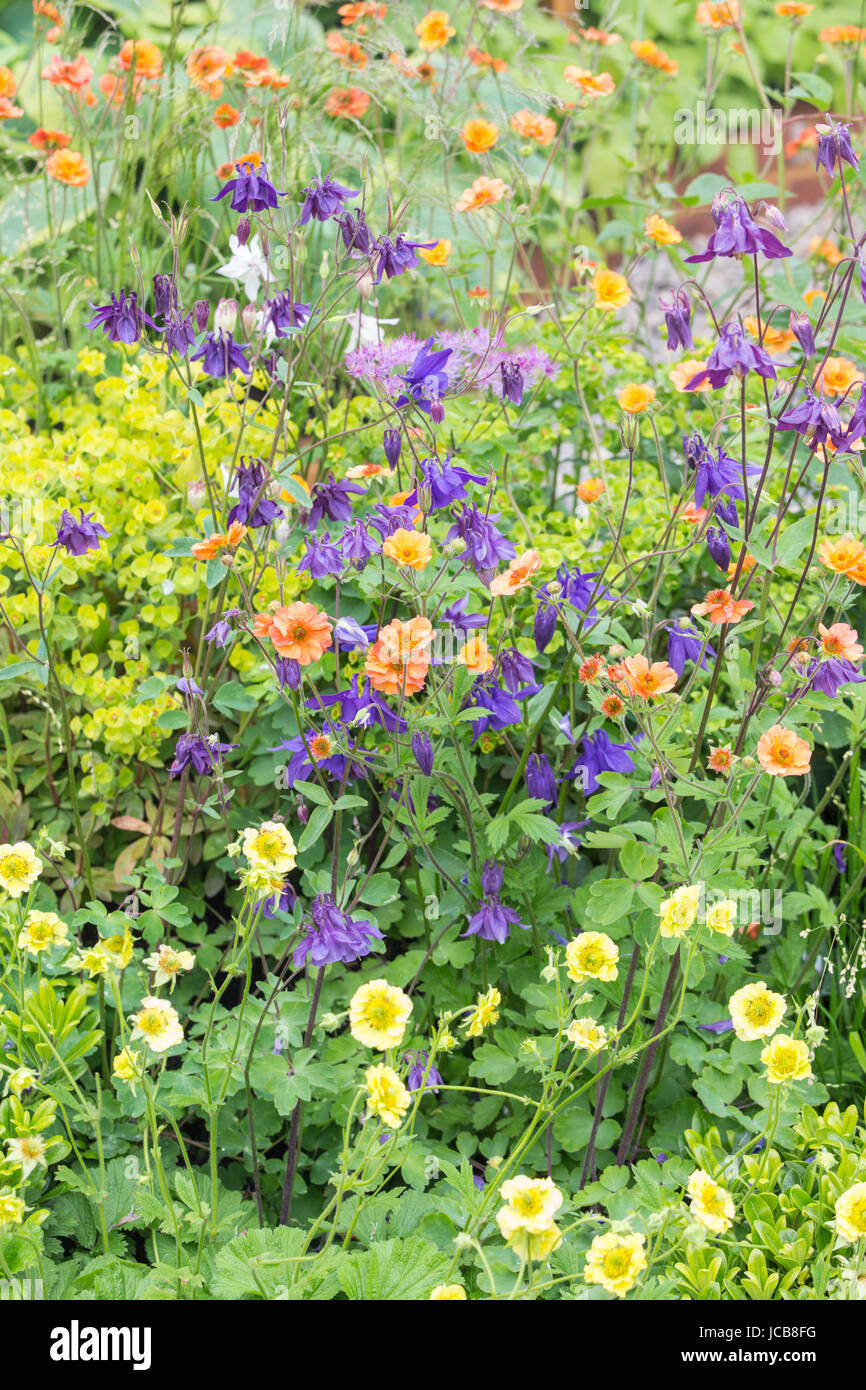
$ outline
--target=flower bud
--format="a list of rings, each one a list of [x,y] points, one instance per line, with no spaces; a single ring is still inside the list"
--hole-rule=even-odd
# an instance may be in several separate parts
[[[237,325],[239,313],[239,305],[237,299],[220,299],[214,314],[214,328],[216,332],[224,331],[229,333],[233,333]]]

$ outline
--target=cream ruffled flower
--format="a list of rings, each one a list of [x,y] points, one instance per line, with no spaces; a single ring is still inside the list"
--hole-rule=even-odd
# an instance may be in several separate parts
[[[168,1001],[152,996],[143,998],[140,1012],[132,1017],[133,1030],[131,1034],[131,1041],[142,1039],[150,1050],[156,1053],[162,1053],[174,1045],[182,1042],[184,1036],[177,1012]]]
[[[687,1189],[692,1213],[699,1222],[716,1234],[722,1234],[730,1228],[735,1214],[735,1208],[732,1198],[725,1188],[717,1183],[703,1170],[696,1170],[689,1179]]]
[[[412,1011],[412,1000],[400,989],[390,985],[383,979],[376,979],[361,986],[353,996],[349,1006],[350,1029],[352,1036],[363,1044],[383,1051],[398,1046],[403,1038],[407,1021]]]
[[[779,1085],[787,1082],[810,1079],[812,1075],[809,1047],[806,1042],[787,1035],[777,1034],[761,1053],[761,1060],[766,1069],[766,1079],[770,1084]]]
[[[20,841],[13,844],[0,844],[0,888],[4,889],[11,897],[18,898],[28,892],[38,877],[43,867],[32,846],[27,841]]]
[[[737,1037],[742,1041],[751,1041],[770,1036],[778,1029],[787,1007],[785,997],[771,991],[764,982],[758,981],[743,987],[730,997],[728,1006]]]
[[[605,982],[615,981],[618,974],[618,948],[611,938],[604,933],[594,932],[583,932],[567,943],[566,950],[567,972],[570,979],[579,982],[593,978]]]
[[[608,1292],[622,1298],[633,1286],[639,1273],[647,1267],[644,1235],[629,1232],[622,1234],[609,1232],[594,1238],[588,1252],[584,1269],[584,1282],[601,1284]]]
[[[365,1075],[367,1090],[367,1109],[369,1114],[377,1117],[389,1128],[398,1129],[411,1102],[411,1094],[393,1068],[381,1063],[367,1069]]]
[[[837,1199],[835,1205],[835,1224],[837,1235],[847,1241],[857,1241],[866,1237],[866,1182],[860,1182],[847,1189]]]

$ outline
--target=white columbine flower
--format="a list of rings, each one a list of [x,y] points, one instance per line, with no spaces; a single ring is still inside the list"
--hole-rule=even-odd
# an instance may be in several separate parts
[[[262,251],[259,236],[253,236],[245,246],[241,246],[236,235],[231,235],[229,241],[231,257],[227,264],[219,269],[217,273],[242,286],[248,299],[255,300],[263,282],[267,280],[269,274],[267,261]]]

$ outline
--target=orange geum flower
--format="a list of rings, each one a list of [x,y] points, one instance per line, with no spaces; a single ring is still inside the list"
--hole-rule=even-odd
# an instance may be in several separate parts
[[[426,533],[398,528],[383,542],[382,553],[401,567],[419,570],[425,569],[432,559],[432,544],[430,538]]]
[[[758,759],[765,771],[772,775],[784,777],[806,775],[810,768],[811,750],[806,742],[791,730],[777,724],[772,727],[759,739],[756,750]]]
[[[834,541],[824,540],[818,548],[818,558],[823,565],[835,573],[842,574],[858,583],[866,582],[856,577],[866,562],[866,546],[858,539],[850,535],[846,535]]]
[[[244,72],[248,71],[253,72],[267,70],[270,65],[267,57],[256,55],[248,50],[239,50],[232,61],[233,67]]]
[[[579,679],[586,684],[593,684],[597,679],[600,674],[604,664],[603,658],[597,654],[588,658],[580,665],[578,673]]]
[[[40,126],[28,137],[28,141],[35,149],[46,150],[63,149],[71,144],[72,136],[59,131],[47,130]]]
[[[628,384],[619,391],[617,398],[618,404],[625,413],[631,415],[637,415],[643,413],[655,398],[656,393],[653,387],[647,384]]]
[[[735,600],[728,590],[716,589],[707,593],[705,600],[691,607],[692,615],[698,617],[707,616],[711,623],[718,625],[738,623],[755,605],[751,600]]]
[[[415,694],[423,688],[429,667],[429,647],[433,631],[428,618],[414,617],[406,622],[396,619],[379,631],[377,639],[368,650],[365,665],[366,676],[375,690],[388,695]]]
[[[864,655],[864,647],[859,643],[857,631],[845,623],[836,623],[828,628],[819,623],[819,630],[823,654],[829,657],[841,658],[854,663],[861,661]]]
[[[739,565],[741,577],[745,578],[756,566],[756,561],[753,555],[747,553],[740,567]],[[732,560],[726,572],[726,577],[732,581],[738,569],[739,559]]]
[[[83,187],[90,181],[90,170],[83,157],[80,153],[67,149],[55,149],[47,158],[45,167],[48,176],[58,182],[71,187]]]
[[[493,147],[499,139],[499,131],[497,126],[482,117],[468,119],[461,132],[461,137],[468,152],[476,154],[482,153]]]
[[[197,560],[209,560],[213,558],[223,549],[229,548],[234,549],[239,545],[247,530],[246,526],[236,520],[230,524],[227,533],[214,533],[201,542],[192,545],[192,553]]]
[[[671,75],[677,74],[678,68],[678,62],[670,59],[665,51],[659,48],[651,39],[631,41],[630,46],[631,52],[642,62],[648,66],[661,70]]]
[[[833,25],[822,30],[819,34],[819,41],[833,45],[856,45],[866,41],[866,30],[853,25]]]
[[[490,593],[495,596],[504,596],[512,594],[529,585],[532,575],[539,569],[541,561],[537,551],[530,549],[509,562],[508,570],[504,573],[493,578],[490,584]]]
[[[11,99],[15,97],[17,90],[17,80],[11,69],[4,65],[0,65],[0,97]]]
[[[602,700],[601,710],[605,717],[612,720],[618,720],[621,716],[625,707],[619,696],[611,695]]]
[[[481,300],[485,299],[489,296],[489,292],[486,288],[479,286],[473,286],[468,292],[470,298]]]
[[[82,93],[93,76],[93,71],[82,54],[72,61],[64,61],[56,54],[42,70],[42,77],[54,86],[60,87],[75,93]]]
[[[782,0],[782,3],[777,3],[774,7],[775,12],[778,16],[796,19],[807,17],[815,8],[813,4],[799,3],[798,0]]]
[[[602,496],[606,489],[606,484],[601,478],[587,478],[578,483],[576,489],[577,496],[583,503],[591,503],[596,501]]]
[[[483,674],[491,670],[494,664],[494,659],[489,650],[484,636],[478,633],[473,633],[469,640],[461,647],[457,654],[456,659],[458,663],[464,665],[470,670],[479,674]]]
[[[645,217],[645,234],[659,245],[673,245],[682,241],[682,235],[676,227],[658,214],[652,214]]]
[[[317,734],[308,739],[307,744],[311,758],[316,762],[321,762],[331,756],[335,748],[335,742],[326,734]]]
[[[505,197],[508,190],[502,179],[482,176],[476,178],[469,189],[463,192],[455,205],[455,209],[461,212],[476,211],[490,204],[497,203]]]
[[[344,38],[335,31],[331,31],[326,37],[326,45],[329,51],[340,60],[342,67],[352,67],[363,68],[367,62],[367,55],[359,45]]]
[[[223,79],[231,77],[233,73],[233,64],[228,54],[218,46],[207,46],[192,50],[187,59],[186,71],[192,85],[212,99],[217,99],[223,94]]]
[[[263,632],[263,619],[257,614],[255,631],[260,635],[267,635],[280,657],[298,661],[301,666],[306,666],[320,660],[325,651],[333,645],[332,627],[325,613],[309,602],[296,602],[290,605],[278,607],[270,616],[270,621]]]
[[[370,477],[375,477],[387,471],[384,465],[369,462],[357,465],[354,465],[346,470],[346,477],[353,479],[360,479]]]
[[[604,267],[597,269],[592,279],[591,284],[595,297],[594,303],[597,308],[610,309],[626,307],[632,296],[632,292],[625,277]]]
[[[685,504],[677,518],[679,522],[694,525],[702,525],[708,514],[707,509],[700,507],[696,507],[694,503],[690,501]]]
[[[525,108],[512,115],[510,123],[512,128],[521,138],[531,140],[543,147],[549,146],[556,137],[557,129],[556,122],[551,118],[542,114],[533,112]]]
[[[487,67],[497,73],[507,70],[507,63],[503,60],[496,58],[489,53],[470,46],[466,51],[466,55],[472,65],[478,67]]]
[[[864,377],[852,361],[846,358],[830,356],[826,361],[815,385],[815,391],[822,391],[826,395],[831,397],[844,395],[853,384],[864,381]]]
[[[615,91],[615,86],[612,76],[606,72],[595,74],[589,70],[572,65],[565,67],[563,75],[566,82],[578,88],[585,97],[595,98],[611,94]]]
[[[634,696],[646,700],[656,699],[674,688],[678,679],[676,671],[664,660],[650,664],[645,656],[639,654],[625,658],[620,668],[624,677],[618,686],[623,694]]]
[[[418,248],[418,254],[429,264],[433,266],[446,266],[450,257],[452,249],[452,242],[447,239],[440,239],[430,249]]]
[[[522,6],[524,0],[482,0],[482,4],[486,8],[504,13],[510,13],[518,11]]]
[[[24,114],[23,109],[17,106],[6,96],[0,96],[0,120],[13,119],[19,118]]]
[[[157,45],[147,40],[127,40],[123,45],[118,56],[119,66],[126,71],[134,71],[136,76],[152,80],[159,77],[162,71],[162,55]]]
[[[726,777],[731,775],[734,759],[730,745],[712,747],[707,764],[708,769]]]
[[[213,112],[212,119],[213,123],[219,127],[225,129],[230,128],[238,124],[241,118],[241,112],[226,102],[225,102],[218,105]]]
[[[770,353],[786,352],[795,342],[795,334],[789,330],[777,329],[763,322],[759,325],[758,319],[751,315],[744,318],[743,325],[751,337],[761,341],[763,347]]]
[[[816,237],[810,240],[809,247],[809,253],[818,257],[826,262],[829,266],[833,267],[840,263],[844,256],[837,245],[830,240]]]
[[[621,41],[621,36],[616,33],[610,33],[591,26],[579,29],[576,34],[571,33],[567,36],[570,42],[577,44],[582,41],[598,43],[603,46],[611,46]]]
[[[437,50],[456,34],[456,30],[448,24],[449,16],[448,12],[436,10],[430,10],[415,27],[415,32],[419,38],[419,47],[423,50],[429,52]]]
[[[371,98],[368,93],[357,87],[346,88],[334,87],[330,93],[325,104],[325,110],[328,115],[337,118],[353,118],[358,119],[364,115],[369,107]]]

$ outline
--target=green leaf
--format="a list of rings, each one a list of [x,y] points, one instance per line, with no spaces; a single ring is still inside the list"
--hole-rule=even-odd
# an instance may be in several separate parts
[[[321,805],[315,807],[298,843],[298,853],[305,851],[318,840],[330,822],[334,813],[332,805]]]
[[[440,1251],[430,1242],[419,1237],[384,1241],[374,1244],[369,1251],[351,1256],[338,1270],[339,1281],[348,1299],[355,1301],[379,1302],[386,1301],[427,1301],[433,1288],[444,1281],[452,1263],[451,1256]]]

